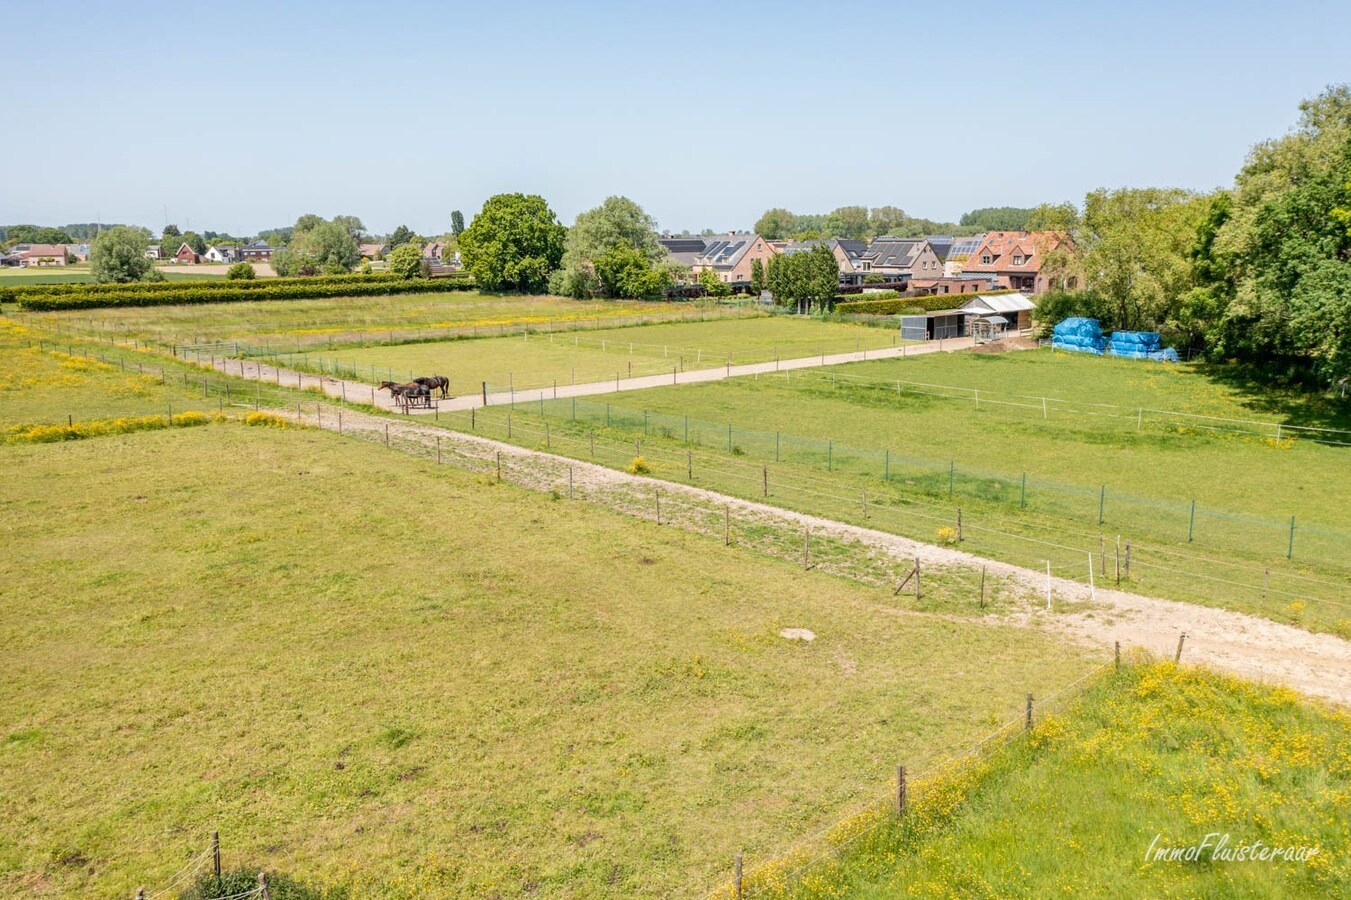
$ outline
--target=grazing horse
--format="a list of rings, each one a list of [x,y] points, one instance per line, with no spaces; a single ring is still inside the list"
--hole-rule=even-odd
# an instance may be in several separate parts
[[[380,383],[378,390],[388,389],[397,405],[399,405],[406,413],[415,400],[423,400],[429,402],[431,394],[429,389],[424,385],[414,382],[406,384],[399,384],[388,381]]]
[[[436,375],[415,378],[412,382],[426,387],[430,391],[440,390],[440,398],[447,398],[450,381],[444,376]]]

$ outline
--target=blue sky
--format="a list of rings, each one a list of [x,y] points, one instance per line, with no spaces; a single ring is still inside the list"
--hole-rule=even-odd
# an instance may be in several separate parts
[[[0,222],[128,221],[158,229],[168,220],[188,228],[247,233],[293,221],[304,212],[358,214],[373,232],[404,224],[429,235],[447,230],[452,208],[472,215],[493,192],[542,193],[565,223],[609,194],[630,195],[670,230],[747,227],[770,205],[811,213],[849,204],[897,205],[914,215],[951,220],[972,207],[1076,200],[1098,186],[1168,186],[1205,189],[1229,183],[1253,142],[1280,135],[1296,121],[1298,101],[1351,76],[1351,3],[1004,3],[606,2],[294,2],[197,5],[68,2],[36,15],[31,5],[4,0],[4,53],[15,105],[0,118]]]

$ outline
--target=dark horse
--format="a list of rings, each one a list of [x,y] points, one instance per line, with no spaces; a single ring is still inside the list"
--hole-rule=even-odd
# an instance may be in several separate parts
[[[398,405],[403,407],[405,411],[417,400],[430,399],[430,389],[424,385],[416,382],[405,384],[399,384],[389,381],[385,381],[380,384],[378,389],[388,389]]]
[[[414,378],[412,383],[418,384],[425,387],[430,391],[435,391],[439,389],[441,398],[447,398],[450,382],[448,378],[439,375]]]

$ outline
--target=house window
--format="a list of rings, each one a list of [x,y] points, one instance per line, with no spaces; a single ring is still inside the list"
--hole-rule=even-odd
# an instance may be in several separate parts
[[[1022,265],[1024,262],[1024,257],[1021,255],[1015,255],[1013,258],[1013,265]]]
[[[986,264],[987,265],[991,263],[991,256],[987,254],[981,256],[981,260],[982,264]]]

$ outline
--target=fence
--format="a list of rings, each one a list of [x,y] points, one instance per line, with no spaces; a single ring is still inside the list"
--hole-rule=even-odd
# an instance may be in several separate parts
[[[335,347],[333,328],[341,329],[338,343],[366,346],[508,336],[529,333],[557,333],[658,324],[762,317],[764,313],[734,306],[700,306],[694,308],[624,316],[579,316],[536,323],[523,319],[453,325],[427,324],[404,328],[382,326],[377,322],[315,319],[289,325],[297,331],[324,331],[328,333],[297,333],[283,344],[282,339],[254,342],[216,339],[200,330],[189,333],[155,327],[136,330],[138,334],[150,333],[150,338],[131,336],[132,325],[114,319],[64,315],[59,318],[24,312],[17,317],[32,327],[46,329],[66,337],[157,348],[199,347],[209,352],[263,356],[285,352],[303,352],[307,347]]]
[[[742,854],[735,855],[730,878],[706,894],[708,900],[748,900],[761,897],[790,896],[809,881],[818,882],[821,868],[875,839],[886,840],[890,827],[904,823],[915,807],[925,803],[934,794],[959,792],[964,779],[973,781],[998,753],[1033,734],[1037,720],[1073,701],[1097,681],[1122,667],[1119,642],[1112,661],[1098,666],[1049,697],[1038,702],[1028,693],[1023,714],[1006,722],[961,753],[939,761],[921,773],[910,772],[904,764],[897,767],[895,780],[888,785],[886,796],[870,799],[836,822],[804,838],[773,857],[747,870]],[[1182,643],[1177,652],[1180,661]]]
[[[766,432],[687,416],[666,414],[578,398],[540,399],[515,405],[514,409],[572,427],[603,427],[684,445],[713,448],[732,455],[862,477],[883,482],[875,503],[898,503],[916,495],[970,503],[1016,515],[1029,512],[1111,530],[1268,557],[1299,558],[1341,566],[1351,560],[1351,533],[1329,526],[1299,521],[1295,515],[1277,519],[1215,509],[1191,499],[1171,500],[1138,496],[1101,485],[1094,487],[1061,483],[1020,473],[990,471],[943,461],[906,456],[884,448],[863,448],[828,439],[807,438],[781,432]]]
[[[579,350],[596,351],[625,359],[621,362],[600,364],[592,360],[584,361],[580,372],[574,364],[564,376],[561,369],[475,373],[472,388],[486,383],[492,391],[509,392],[555,388],[560,384],[573,384],[725,367],[775,363],[783,359],[826,357],[857,352],[866,360],[868,352],[902,347],[905,343],[897,333],[817,342],[808,347],[795,346],[783,350],[772,345],[726,349],[692,347],[608,338],[586,338],[576,329],[566,332],[519,332],[526,341],[544,334],[550,343]],[[177,348],[177,354],[198,360],[212,356],[253,357],[301,371],[347,379],[374,382],[386,380],[411,380],[418,373],[308,352],[302,349],[281,351],[238,343],[229,342]]]
[[[218,890],[222,888],[221,846],[219,832],[213,831],[210,842],[203,850],[197,853],[160,888],[149,893],[143,887],[137,889],[134,900],[158,900],[171,897],[189,888],[195,879],[199,878],[209,871],[216,877]],[[255,897],[265,900],[270,900],[271,893],[266,872],[260,871],[257,877],[257,885],[243,891],[231,891],[226,887],[225,892],[203,898],[203,900],[240,900]]]

